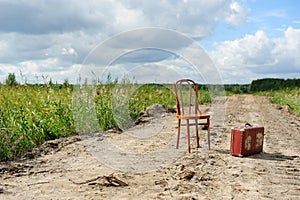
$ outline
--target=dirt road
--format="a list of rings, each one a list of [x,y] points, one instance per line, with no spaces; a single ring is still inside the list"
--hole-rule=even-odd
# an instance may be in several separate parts
[[[27,158],[21,161],[0,164],[0,199],[300,199],[300,118],[291,114],[285,110],[269,104],[267,98],[248,95],[226,97],[226,105],[221,101],[215,103],[215,110],[212,114],[212,149],[208,152],[204,131],[201,131],[201,148],[192,147],[192,154],[186,153],[186,139],[182,137],[180,143],[182,147],[178,150],[174,148],[177,126],[174,114],[163,115],[164,123],[142,123],[133,129],[131,133],[148,133],[147,131],[157,128],[160,134],[151,135],[146,139],[138,139],[129,134],[111,132],[104,135],[94,135],[84,138],[77,136],[69,138],[47,142],[37,151],[27,154]],[[242,158],[229,156],[229,135],[231,127],[240,126],[246,122],[265,126],[264,153]],[[103,147],[98,147],[96,141],[105,141],[103,137],[113,141],[115,146],[125,150],[129,154],[119,153],[125,158],[122,162],[117,159],[110,152],[104,153]],[[165,162],[151,154],[150,159],[145,159],[149,153],[161,149],[169,144],[172,148]],[[218,108],[226,108],[226,112],[224,124],[214,116]],[[130,152],[137,152],[144,164],[131,162]],[[101,156],[109,158],[107,163],[100,162],[94,152],[102,152]],[[123,162],[127,167],[120,170],[110,168]],[[144,170],[144,172],[134,173],[135,169]],[[190,142],[195,145],[194,136]],[[151,166],[155,163],[155,171]],[[158,167],[160,163],[162,167]]]

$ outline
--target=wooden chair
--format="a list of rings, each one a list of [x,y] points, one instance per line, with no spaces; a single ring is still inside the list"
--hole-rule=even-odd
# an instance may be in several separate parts
[[[197,149],[200,145],[199,144],[198,125],[202,125],[207,130],[208,148],[210,151],[210,115],[204,114],[200,111],[198,103],[198,84],[192,80],[188,79],[183,79],[179,80],[173,85],[176,97],[176,101],[177,113],[176,115],[178,119],[178,131],[176,148],[178,149],[179,144],[180,132],[181,126],[186,126],[187,137],[188,147],[188,152],[191,153],[190,146],[190,126],[196,126],[196,139]],[[186,124],[182,124],[182,120],[186,120]],[[190,120],[195,120],[195,123],[190,123]]]

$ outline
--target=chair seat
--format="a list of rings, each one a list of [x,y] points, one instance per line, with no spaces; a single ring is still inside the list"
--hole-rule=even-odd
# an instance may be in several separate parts
[[[210,115],[177,115],[177,118],[180,119],[186,120],[187,119],[192,119],[190,120],[199,119],[209,119],[210,117]]]

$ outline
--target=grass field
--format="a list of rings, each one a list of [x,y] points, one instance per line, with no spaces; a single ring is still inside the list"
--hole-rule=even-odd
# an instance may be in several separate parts
[[[165,86],[156,84],[147,84],[143,85],[135,84],[119,84],[115,81],[104,84],[99,84],[93,92],[93,102],[88,104],[85,102],[76,101],[77,106],[74,106],[73,98],[78,98],[74,95],[73,86],[65,87],[54,85],[45,84],[31,85],[18,85],[14,86],[0,85],[0,161],[12,160],[20,156],[30,149],[39,145],[48,140],[69,136],[78,132],[78,123],[77,119],[78,115],[74,115],[74,110],[82,118],[78,120],[85,124],[80,124],[81,129],[88,130],[95,121],[98,130],[106,130],[118,126],[115,119],[126,121],[126,116],[123,120],[117,117],[127,115],[134,121],[142,110],[155,103],[163,104],[168,108],[175,107],[175,98],[172,90],[169,86]],[[203,91],[199,101],[203,103],[211,100],[208,91]],[[93,116],[88,116],[94,108],[96,119],[92,119]],[[85,112],[87,115],[80,115]]]
[[[17,86],[11,87],[3,85],[0,85],[0,160],[4,160],[13,159],[30,149],[48,140],[71,135],[75,133],[75,128],[73,122],[71,99],[71,92],[69,88],[55,89],[45,86]]]
[[[266,95],[271,96],[270,101],[272,103],[277,104],[282,106],[287,105],[289,105],[291,109],[292,112],[297,115],[300,115],[300,88],[295,88],[291,89],[287,89],[276,91],[274,91],[270,92]]]
[[[98,129],[105,130],[118,126],[117,124],[122,123],[122,119],[126,123],[127,118],[122,116],[130,117],[133,120],[137,118],[142,110],[155,103],[163,104],[168,108],[173,108],[175,105],[175,98],[171,85],[147,84],[142,85],[127,83],[120,84],[116,81],[103,84],[98,84],[94,91],[90,91],[93,93],[92,106],[76,101],[81,105],[74,106],[74,93],[73,86],[52,85],[46,84],[9,86],[0,84],[0,161],[5,161],[14,159],[19,157],[30,149],[39,145],[48,140],[69,136],[78,132],[78,124],[75,123],[77,119],[74,110],[78,113],[86,112],[88,115],[93,108],[97,119],[89,119],[82,115],[80,120],[85,124],[80,127],[88,131],[88,126],[94,121]],[[288,104],[295,114],[300,114],[300,88],[269,92],[259,93],[256,94],[271,96],[270,102],[282,105]],[[207,89],[201,89],[200,93],[199,102],[204,103],[211,102],[212,98]]]

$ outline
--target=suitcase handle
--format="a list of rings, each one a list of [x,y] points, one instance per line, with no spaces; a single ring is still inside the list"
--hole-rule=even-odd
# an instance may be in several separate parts
[[[252,127],[254,125],[249,124],[251,123],[247,123],[246,122],[245,127]]]

